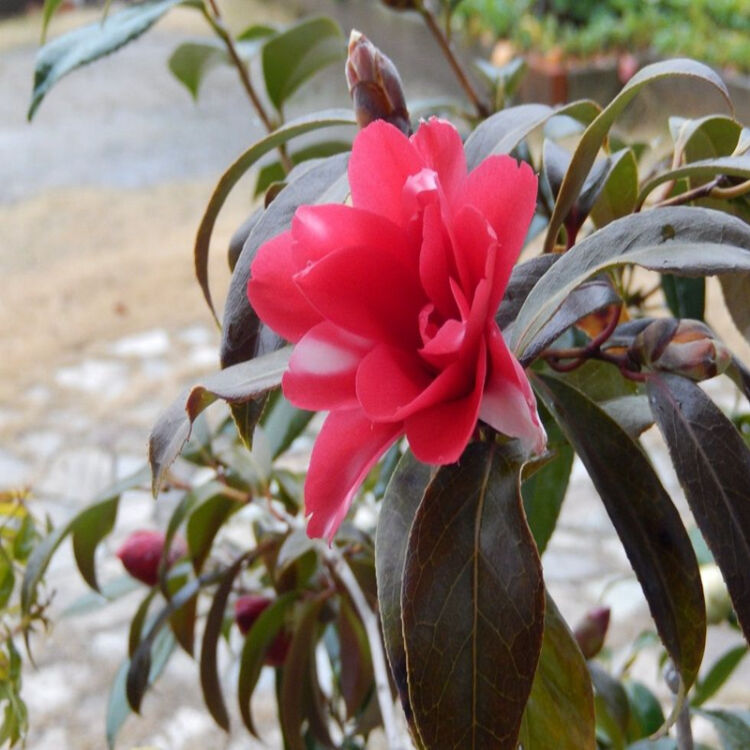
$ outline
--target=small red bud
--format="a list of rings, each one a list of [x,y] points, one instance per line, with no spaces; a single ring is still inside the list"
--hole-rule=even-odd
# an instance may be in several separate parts
[[[401,79],[393,62],[365,37],[360,32],[353,30],[350,36],[345,72],[356,115],[357,121],[362,128],[375,120],[382,119],[397,127],[408,136],[411,130]]]
[[[139,530],[132,533],[121,546],[116,554],[120,559],[127,572],[136,579],[150,586],[156,585],[158,578],[158,571],[166,536],[161,532],[150,530]],[[168,567],[188,552],[184,539],[175,536],[172,541],[167,562]]]
[[[271,605],[272,600],[264,596],[246,595],[238,598],[235,602],[234,608],[235,614],[235,620],[242,635],[246,635],[264,610]],[[291,634],[283,628],[277,635],[269,647],[264,660],[267,665],[275,667],[281,666],[285,661],[291,642]]]
[[[606,607],[599,607],[588,612],[575,628],[574,635],[584,657],[590,659],[596,656],[602,649],[610,621],[610,609]]]

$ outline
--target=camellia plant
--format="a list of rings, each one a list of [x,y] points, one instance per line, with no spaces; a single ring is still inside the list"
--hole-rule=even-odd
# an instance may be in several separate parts
[[[746,653],[744,645],[698,680],[708,623],[695,546],[638,437],[655,423],[664,439],[706,548],[702,561],[720,571],[730,598],[719,619],[750,634],[750,456],[746,415],[726,415],[698,383],[720,375],[750,399],[750,372],[704,320],[705,275],[719,275],[729,313],[750,341],[750,132],[734,119],[725,85],[709,67],[686,59],[662,61],[640,70],[607,106],[583,100],[556,107],[529,103],[492,112],[496,92],[479,90],[449,43],[454,1],[385,3],[423,18],[466,93],[467,102],[439,105],[418,123],[411,119],[395,65],[359,31],[351,34],[345,71],[355,110],[329,110],[284,122],[284,104],[315,71],[346,56],[342,33],[330,19],[306,19],[284,30],[257,25],[233,36],[213,0],[159,0],[129,7],[44,45],[38,57],[31,114],[59,77],[135,38],[177,4],[202,12],[218,42],[180,46],[169,62],[172,71],[195,95],[211,64],[232,64],[268,131],[223,174],[199,223],[194,252],[197,277],[212,312],[207,262],[211,232],[229,191],[265,156],[256,184],[263,201],[234,236],[229,253],[232,279],[222,318],[221,370],[175,400],[155,425],[149,445],[153,492],[179,496],[166,529],[130,537],[119,553],[127,570],[150,588],[132,619],[127,658],[113,688],[107,729],[110,746],[129,706],[136,710],[177,644],[192,655],[199,640],[199,677],[207,709],[226,730],[230,720],[217,664],[221,640],[238,655],[237,691],[241,720],[255,733],[250,703],[263,664],[276,667],[279,722],[287,748],[363,747],[372,728],[382,725],[390,748],[689,748],[691,710],[715,722],[726,747],[750,746],[750,722],[745,714],[700,709]],[[575,455],[589,473],[643,589],[664,653],[674,704],[665,712],[649,689],[592,661],[603,644],[610,613],[598,610],[572,632],[545,587],[541,562],[564,498]],[[613,129],[620,114],[641,89],[673,77],[720,92],[727,112],[692,120],[661,112],[673,135],[671,154],[642,160],[644,149]],[[121,493],[145,480],[139,473],[53,533],[35,553],[27,568],[25,608],[33,607],[35,585],[59,543],[70,534],[83,578],[98,591],[94,552],[113,527]],[[353,142],[321,141],[292,151],[295,137],[349,125]],[[202,414],[216,400],[228,403],[232,416]],[[495,83],[508,93],[510,81],[499,71]],[[398,698],[409,737],[394,709]]]

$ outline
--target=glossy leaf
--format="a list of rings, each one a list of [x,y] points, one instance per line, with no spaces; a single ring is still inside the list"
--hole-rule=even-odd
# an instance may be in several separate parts
[[[257,142],[242,154],[223,174],[213,192],[203,216],[195,239],[194,252],[195,274],[209,308],[216,317],[212,302],[208,280],[208,259],[210,240],[217,217],[228,195],[239,180],[261,157],[273,149],[302,134],[327,127],[357,124],[353,114],[348,110],[339,109],[319,112],[292,120]]]
[[[381,505],[375,541],[375,558],[379,612],[385,647],[392,675],[408,722],[412,726],[412,712],[409,700],[401,607],[401,587],[408,540],[414,518],[430,479],[432,469],[415,458],[408,450],[400,460],[388,485]]]
[[[554,455],[551,459],[524,481],[521,488],[525,515],[540,555],[544,552],[554,530],[567,489],[574,458],[574,451],[553,420],[545,418],[544,425],[548,435],[547,451]]]
[[[597,726],[603,728],[610,739],[613,748],[623,748],[625,743],[625,736],[630,718],[630,706],[627,694],[621,682],[612,676],[596,661],[592,660],[588,662],[589,671],[594,688]]]
[[[675,152],[684,154],[688,162],[730,155],[737,146],[742,127],[738,121],[730,117],[719,115],[709,115],[698,119],[686,119],[672,116],[669,120],[669,127],[675,143]]]
[[[500,328],[504,330],[514,321],[524,301],[535,284],[544,274],[561,256],[557,254],[549,254],[535,257],[514,267],[495,318]]]
[[[250,361],[240,363],[207,377],[202,384],[194,386],[189,392],[178,397],[160,416],[152,430],[149,441],[149,459],[152,475],[152,488],[155,496],[164,482],[167,472],[189,437],[192,423],[200,413],[218,398],[227,401],[231,404],[247,402],[279,385],[291,352],[291,347],[286,347]]]
[[[640,446],[596,404],[575,388],[555,377],[534,375],[534,383],[538,394],[557,419],[560,426],[586,468],[606,508],[641,585],[660,636],[680,674],[687,689],[694,681],[701,663],[706,631],[705,608],[698,567],[692,547],[679,515]]]
[[[225,50],[218,42],[208,43],[184,42],[173,52],[168,61],[168,67],[173,74],[189,91],[193,99],[197,101],[200,88],[204,78],[211,70],[220,65],[229,63],[229,59]]]
[[[230,728],[230,722],[218,673],[217,649],[223,626],[227,602],[235,579],[247,561],[248,553],[239,558],[224,572],[213,598],[206,620],[202,641],[200,660],[200,681],[204,701],[214,721],[223,729],[228,732]]]
[[[268,95],[277,110],[281,111],[286,100],[308,79],[324,67],[339,60],[344,61],[346,53],[344,39],[338,24],[330,18],[319,17],[304,20],[272,38],[263,46],[262,57],[263,74]]]
[[[559,230],[580,192],[612,125],[629,103],[643,87],[655,81],[670,77],[687,77],[706,82],[719,90],[731,108],[731,101],[725,85],[720,77],[709,67],[696,61],[685,59],[674,59],[655,63],[644,67],[633,76],[614,99],[591,123],[584,132],[577,146],[559,193],[550,222],[545,243],[545,252],[550,252],[554,247]]]
[[[608,268],[627,263],[641,265],[649,269],[691,276],[706,275],[739,270],[750,271],[750,226],[738,219],[722,212],[700,208],[679,206],[631,215],[608,224],[577,244],[555,263],[530,292],[517,318],[512,334],[512,347],[519,357],[524,356],[527,348],[574,289],[584,281]]]
[[[661,728],[665,721],[663,710],[658,700],[648,687],[638,681],[628,681],[623,684],[630,708],[630,719],[628,731],[629,740],[640,739],[654,734]]]
[[[668,446],[671,458],[697,523],[723,575],[738,618],[746,637],[750,637],[750,505],[747,500],[750,483],[750,450],[732,423],[698,386],[691,381],[677,376],[663,374],[649,379],[648,393],[654,415]]]
[[[257,684],[267,651],[278,633],[284,625],[288,610],[295,600],[295,592],[290,592],[280,596],[262,612],[246,635],[240,659],[240,668],[238,680],[238,701],[243,722],[248,730],[257,737],[258,735],[253,722],[250,700]]]
[[[544,632],[539,662],[529,698],[523,715],[519,741],[524,750],[596,750],[595,736],[594,705],[591,681],[585,661],[568,626],[551,598],[547,595],[544,619]]]
[[[538,554],[524,517],[519,488],[521,462],[512,452],[512,444],[475,443],[468,446],[459,463],[440,468],[428,486],[412,524],[405,560],[401,599],[410,701],[419,735],[428,749],[469,748],[488,750],[514,750],[538,661],[543,632],[544,590]]]
[[[664,171],[650,180],[642,187],[638,199],[638,205],[642,205],[646,198],[657,186],[666,182],[687,178],[704,182],[718,175],[724,175],[741,178],[745,180],[750,179],[750,154],[739,156],[730,156],[692,162],[671,170]]]
[[[704,317],[705,305],[705,278],[682,278],[669,274],[664,274],[661,280],[662,290],[670,310],[676,318],[685,318],[702,321]]]
[[[690,703],[694,707],[700,706],[712,697],[724,684],[747,654],[750,648],[747,644],[740,644],[729,649],[713,663],[703,678],[697,681]]]
[[[623,149],[612,156],[606,178],[596,196],[590,212],[591,217],[596,227],[601,227],[632,212],[636,205],[638,192],[638,165],[632,149]]]
[[[27,117],[31,120],[46,94],[64,76],[81,66],[94,61],[113,52],[142,35],[171,8],[179,4],[189,4],[182,0],[156,0],[129,6],[101,22],[97,21],[69,32],[44,45],[37,53],[32,98]]]
[[[507,154],[514,150],[527,136],[555,115],[566,115],[587,124],[596,118],[601,109],[594,101],[584,100],[555,108],[542,104],[524,104],[504,109],[494,114],[478,125],[466,140],[465,146],[468,168],[473,169],[487,157],[494,154]]]
[[[622,302],[609,279],[597,279],[583,284],[568,295],[554,315],[528,345],[519,359],[523,365],[527,365],[549,346],[565,331],[586,316]]]

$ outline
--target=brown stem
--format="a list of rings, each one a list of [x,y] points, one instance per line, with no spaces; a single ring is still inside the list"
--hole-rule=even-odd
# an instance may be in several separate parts
[[[462,67],[456,56],[446,35],[433,15],[423,2],[418,2],[418,9],[430,31],[433,35],[452,68],[460,84],[480,117],[485,118],[491,114],[490,108],[479,96]]]
[[[268,115],[250,79],[246,65],[239,56],[234,41],[223,20],[216,0],[208,0],[211,11],[210,14],[204,10],[204,14],[214,30],[224,43],[230,58],[238,73],[241,82],[252,104],[268,133],[274,132],[275,127]],[[292,170],[293,165],[285,149],[279,145],[280,160],[286,173]]]
[[[687,191],[686,192],[655,204],[656,208],[668,207],[673,206],[682,205],[701,198],[709,196],[715,188],[717,188],[723,179],[722,175],[709,182]],[[638,205],[638,210],[642,207]]]

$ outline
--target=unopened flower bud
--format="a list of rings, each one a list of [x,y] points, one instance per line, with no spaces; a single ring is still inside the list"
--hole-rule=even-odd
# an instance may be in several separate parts
[[[602,649],[610,621],[610,609],[606,607],[599,607],[588,612],[575,628],[574,635],[583,655],[587,660],[595,657]]]
[[[243,635],[247,634],[263,611],[272,604],[272,600],[266,597],[257,595],[246,595],[238,598],[235,602],[234,609],[236,622],[240,631]],[[264,660],[267,665],[277,667],[284,663],[291,643],[291,635],[286,629],[282,629],[276,636],[267,651]]]
[[[639,364],[650,369],[673,373],[698,381],[706,380],[724,372],[732,362],[731,352],[721,341],[715,338],[711,329],[701,322],[693,320],[659,319],[650,324],[636,336],[629,350],[630,357]]]
[[[149,530],[139,530],[132,533],[122,545],[116,554],[129,574],[138,580],[150,586],[156,585],[158,579],[159,566],[165,543],[165,536],[161,532]],[[172,541],[167,560],[167,567],[171,566],[178,559],[186,554],[187,548],[184,540],[176,536]]]
[[[358,124],[363,128],[375,120],[382,119],[395,126],[408,135],[411,131],[407,109],[400,77],[394,63],[386,56],[361,33],[353,29],[350,36],[345,73]]]
[[[707,564],[700,567],[700,572],[706,607],[707,620],[708,624],[717,624],[727,620],[733,609],[731,600],[720,570],[716,564]]]

